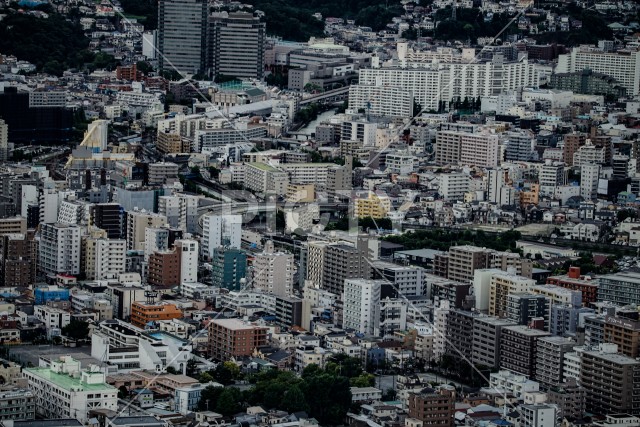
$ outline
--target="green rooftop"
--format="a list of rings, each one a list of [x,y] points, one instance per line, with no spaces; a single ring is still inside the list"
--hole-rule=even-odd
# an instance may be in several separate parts
[[[264,171],[275,172],[279,172],[280,170],[268,164],[260,162],[255,162],[253,163],[249,163],[249,165]]]
[[[23,370],[36,376],[49,381],[66,390],[71,391],[72,387],[77,391],[112,391],[116,390],[115,387],[105,383],[99,384],[87,384],[82,382],[79,378],[75,378],[67,374],[61,374],[53,372],[50,368],[26,368]],[[95,375],[102,375],[102,372],[94,372]]]

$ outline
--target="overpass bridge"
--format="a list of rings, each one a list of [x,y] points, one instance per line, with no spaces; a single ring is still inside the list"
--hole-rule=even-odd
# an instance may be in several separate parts
[[[302,106],[308,105],[312,103],[332,103],[340,101],[347,99],[350,86],[345,86],[340,88],[327,91],[321,93],[300,101],[299,105]]]

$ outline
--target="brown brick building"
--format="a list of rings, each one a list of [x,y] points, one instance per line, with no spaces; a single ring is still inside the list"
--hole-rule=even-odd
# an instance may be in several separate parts
[[[174,250],[168,251],[161,251],[153,253],[149,256],[148,275],[148,283],[152,286],[166,288],[180,285],[180,257],[178,251]]]
[[[619,353],[623,354],[629,357],[636,358],[640,356],[640,321],[614,316],[608,316],[605,318],[604,333],[604,342],[617,344]]]
[[[577,290],[582,292],[582,305],[586,307],[597,301],[598,289],[598,280],[593,280],[587,276],[581,276],[581,272],[579,267],[570,267],[569,271],[567,275],[551,276],[547,278],[547,284],[557,285],[570,290]]]
[[[34,240],[33,232],[29,232],[25,234],[15,234],[0,236],[0,268],[0,284],[6,286],[15,286],[22,287],[31,285],[35,280],[37,264],[37,254],[38,250],[37,241]]]
[[[453,391],[441,389],[437,390],[426,388],[419,393],[413,393],[409,394],[409,417],[422,421],[424,426],[437,427],[450,427],[454,425],[455,396]]]
[[[256,348],[262,347],[267,344],[267,329],[250,324],[238,319],[213,319],[208,326],[208,338],[209,354],[213,359],[225,361],[233,357],[239,357],[248,356],[252,354]]]

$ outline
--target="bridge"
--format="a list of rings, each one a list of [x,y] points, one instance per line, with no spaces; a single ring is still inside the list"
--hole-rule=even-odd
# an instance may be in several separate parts
[[[315,95],[309,98],[302,100],[299,105],[302,106],[308,105],[312,103],[331,103],[341,101],[347,99],[349,90],[349,86],[345,86],[343,87],[323,92],[323,93]]]

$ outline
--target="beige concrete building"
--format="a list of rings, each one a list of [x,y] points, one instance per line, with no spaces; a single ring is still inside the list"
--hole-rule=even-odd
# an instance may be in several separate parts
[[[167,224],[167,219],[165,216],[145,211],[131,211],[127,213],[126,222],[126,230],[127,250],[145,250],[145,232],[146,228],[158,228]]]
[[[505,272],[501,274],[497,272],[491,275],[490,284],[489,307],[488,314],[492,316],[506,317],[507,313],[507,309],[508,295],[512,293],[528,293],[532,287],[536,284],[535,280]]]

